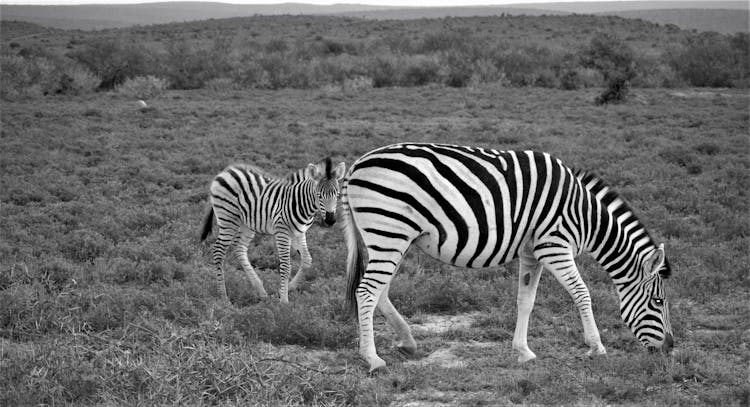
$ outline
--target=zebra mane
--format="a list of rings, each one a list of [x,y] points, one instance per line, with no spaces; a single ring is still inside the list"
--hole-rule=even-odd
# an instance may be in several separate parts
[[[290,173],[280,179],[285,181],[294,183],[305,179],[306,174],[307,166],[304,167]],[[324,160],[325,166],[325,174],[327,179],[332,179],[333,175],[332,173],[334,168],[330,157],[328,157]],[[320,165],[319,163],[315,165]]]
[[[620,203],[620,207],[618,208],[618,212],[630,212],[630,216],[636,220],[648,238],[651,243],[655,245],[655,241],[645,227],[640,221],[631,207],[626,200],[598,175],[594,172],[581,169],[573,169],[572,171],[576,178],[580,180],[582,185],[593,194],[597,195],[603,192],[600,201],[606,205],[616,201]],[[671,276],[671,267],[665,256],[664,262],[664,266],[660,272],[660,275],[665,278]]]
[[[227,167],[225,170],[233,167],[237,168],[241,168],[253,173],[257,174],[267,180],[274,180],[280,178],[275,175],[270,173],[266,170],[261,168],[254,165],[242,163],[236,163]]]
[[[286,176],[280,178],[282,181],[290,183],[295,183],[305,179],[306,166],[302,168],[287,174]]]
[[[330,180],[333,176],[332,172],[333,168],[333,166],[332,161],[330,157],[326,157],[325,162],[325,169],[326,179]]]

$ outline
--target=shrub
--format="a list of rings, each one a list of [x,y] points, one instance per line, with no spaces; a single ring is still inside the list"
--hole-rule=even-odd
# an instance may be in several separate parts
[[[264,55],[257,59],[257,62],[264,72],[264,75],[267,80],[267,87],[271,89],[278,89],[288,87],[291,81],[291,63],[281,53],[273,53],[271,54]]]
[[[497,68],[491,59],[487,58],[481,58],[475,62],[472,71],[471,83],[475,85],[487,83],[506,82],[507,80],[504,72]]]
[[[555,73],[563,62],[560,55],[543,46],[530,45],[520,47],[498,48],[492,51],[492,58],[495,65],[501,70],[512,85],[517,86],[531,86],[535,85],[546,86],[556,86],[558,81]]]
[[[734,85],[734,80],[740,80],[746,77],[749,69],[748,64],[747,37],[740,34],[731,38],[715,33],[702,33],[687,38],[682,48],[671,51],[667,57],[670,66],[685,80],[692,86],[724,87],[730,87]]]
[[[63,81],[57,68],[51,59],[43,57],[34,58],[30,67],[32,70],[32,81],[35,85],[40,87],[41,92],[45,95],[59,93],[60,89],[67,87],[67,80]]]
[[[533,83],[532,73],[535,69],[536,63],[527,53],[520,49],[509,49],[495,56],[496,65],[500,67],[506,77],[513,86],[527,86]]]
[[[640,87],[661,87],[672,88],[684,86],[684,82],[680,76],[672,66],[654,60],[642,59],[637,63],[638,74],[633,81],[633,86]]]
[[[284,53],[289,50],[289,46],[284,39],[275,38],[271,40],[266,44],[265,49],[266,53]]]
[[[630,86],[629,80],[627,74],[620,75],[614,74],[610,76],[607,82],[606,89],[594,99],[597,104],[617,103],[623,101],[624,101],[629,92]]]
[[[436,59],[434,58],[423,56],[417,56],[407,59],[403,75],[400,84],[404,86],[422,86],[431,83],[436,83],[440,82],[440,65]]]
[[[72,94],[83,94],[93,92],[98,87],[101,82],[101,78],[96,75],[88,69],[77,64],[72,64],[66,71],[66,73],[71,79],[69,88]]]
[[[582,51],[581,58],[581,62],[583,66],[593,68],[599,70],[603,75],[606,81],[611,75],[615,75],[619,73],[624,73],[635,74],[633,73],[635,59],[633,50],[624,42],[614,35],[604,33],[594,36],[587,47]]]
[[[245,87],[268,88],[270,87],[270,82],[268,75],[259,62],[250,55],[246,55],[240,62],[240,66],[234,69],[232,76],[239,85]]]
[[[350,42],[339,42],[334,40],[328,39],[323,39],[317,42],[317,47],[321,55],[339,55],[345,53],[353,55],[357,54],[357,48],[355,44]]]
[[[409,37],[401,34],[391,33],[381,38],[381,40],[390,51],[394,53],[399,53],[410,54],[414,52],[414,45]]]
[[[453,87],[465,87],[470,83],[473,73],[473,62],[469,59],[467,55],[461,52],[451,52],[442,56],[442,64],[446,70],[444,83],[448,86]]]
[[[345,79],[342,84],[343,91],[346,93],[358,93],[364,90],[373,88],[373,79],[365,76],[355,76],[357,77],[349,78]]]
[[[377,88],[395,86],[399,83],[397,60],[393,55],[379,55],[370,61],[368,75],[373,79],[373,87]]]
[[[422,41],[420,48],[420,53],[430,53],[442,51],[448,51],[466,49],[468,45],[474,41],[471,34],[467,28],[463,29],[457,30],[444,30],[427,34]]]
[[[595,99],[596,103],[601,104],[623,101],[626,97],[630,87],[630,82],[636,76],[634,52],[627,44],[612,34],[600,34],[592,38],[589,44],[582,52],[580,57],[582,66],[595,69],[602,73],[606,86],[606,90]]]
[[[0,96],[4,99],[13,99],[22,95],[27,88],[31,85],[31,77],[27,59],[16,55],[8,55],[4,54],[0,56],[0,90]]]
[[[116,92],[131,97],[141,99],[150,99],[161,95],[167,87],[167,81],[157,77],[149,75],[145,76],[140,76],[128,79],[116,87]]]
[[[14,55],[3,55],[0,60],[1,71],[0,76],[0,83],[2,87],[0,94],[4,99],[11,99],[23,96],[45,95],[63,93],[79,93],[79,91],[89,90],[90,86],[88,82],[93,75],[82,76],[81,71],[86,72],[84,69],[58,57],[44,56],[30,53],[26,56]]]
[[[100,89],[113,89],[128,78],[140,76],[154,73],[157,65],[156,58],[150,50],[130,44],[124,44],[121,40],[107,39],[97,39],[89,42],[80,50],[71,52],[68,56],[82,64],[101,79]]]
[[[193,89],[202,88],[211,79],[230,76],[232,69],[230,58],[232,44],[229,38],[219,37],[209,48],[197,48],[186,41],[174,41],[169,43],[167,47],[167,54],[164,61],[165,69],[164,73],[169,82],[170,86],[176,89]]]
[[[578,89],[582,87],[578,72],[575,70],[566,70],[560,78],[560,88],[564,90],[574,90]]]
[[[239,87],[237,83],[233,79],[229,78],[225,78],[215,78],[210,80],[205,84],[205,88],[214,91],[219,92],[223,92],[233,90],[237,90]]]

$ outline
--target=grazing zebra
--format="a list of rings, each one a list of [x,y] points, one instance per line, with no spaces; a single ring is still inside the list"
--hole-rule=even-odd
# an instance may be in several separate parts
[[[249,261],[247,254],[248,246],[255,233],[273,234],[280,263],[280,273],[281,281],[279,293],[281,302],[288,302],[288,289],[294,290],[300,281],[304,270],[310,267],[312,260],[308,250],[305,233],[312,224],[316,211],[320,212],[320,223],[326,227],[335,224],[335,212],[339,191],[339,180],[345,175],[345,166],[343,162],[334,168],[329,157],[321,162],[309,165],[284,178],[271,177],[254,167],[240,164],[229,166],[215,177],[210,187],[212,205],[205,217],[201,240],[205,240],[211,232],[214,215],[219,228],[217,238],[213,245],[213,261],[217,269],[216,283],[219,294],[224,301],[228,303],[223,268],[227,248],[235,243],[235,252],[248,278],[261,298],[268,297],[262,283]],[[288,284],[291,265],[291,249],[297,249],[301,257],[301,265],[293,280]]]
[[[406,143],[387,146],[367,153],[353,164],[341,186],[341,219],[347,244],[348,299],[353,311],[358,312],[361,356],[369,363],[370,372],[386,365],[376,353],[373,330],[373,313],[377,306],[399,337],[399,349],[408,355],[416,352],[416,344],[406,323],[388,299],[388,290],[392,278],[409,247],[414,244],[427,254],[446,263],[464,267],[492,267],[520,257],[516,326],[512,346],[519,354],[519,363],[536,358],[527,343],[528,325],[542,269],[548,270],[565,287],[577,306],[583,326],[585,342],[589,345],[588,355],[605,353],[593,315],[590,296],[573,259],[583,251],[588,251],[611,276],[619,296],[621,316],[640,342],[652,348],[670,349],[674,345],[662,278],[671,275],[662,244],[657,247],[645,229],[624,201],[598,178],[588,172],[574,172],[549,154],[529,151],[500,151],[455,145]]]

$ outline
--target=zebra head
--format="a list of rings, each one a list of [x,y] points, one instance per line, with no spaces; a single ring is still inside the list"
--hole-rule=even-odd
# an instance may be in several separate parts
[[[307,177],[313,179],[317,182],[316,189],[316,193],[321,225],[328,227],[332,226],[336,221],[335,215],[340,189],[339,181],[344,177],[346,168],[345,163],[341,162],[334,168],[330,157],[317,164],[309,164],[306,171]]]
[[[632,287],[620,287],[621,301],[621,312],[623,319],[633,332],[639,341],[653,351],[659,349],[669,352],[673,346],[673,339],[668,307],[663,280],[671,275],[670,266],[666,258],[663,243],[658,248],[645,255],[638,265],[638,273],[641,277],[640,281],[635,281]]]

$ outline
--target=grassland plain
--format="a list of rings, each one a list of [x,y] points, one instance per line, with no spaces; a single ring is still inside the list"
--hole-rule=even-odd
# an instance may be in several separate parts
[[[572,91],[492,86],[460,89],[430,87],[404,89],[240,91],[169,91],[140,110],[132,99],[109,93],[3,102],[0,163],[0,405],[298,405],[462,405],[553,404],[578,405],[748,405],[750,352],[748,215],[750,181],[747,91],[638,89],[628,103],[597,107],[591,102],[600,90]],[[657,241],[664,242],[675,273],[667,284],[677,348],[670,356],[645,352],[620,320],[615,292],[606,274],[587,256],[578,262],[591,293],[607,356],[587,359],[578,316],[567,293],[549,276],[543,276],[528,339],[540,359],[520,366],[510,345],[515,322],[516,264],[487,270],[454,269],[412,252],[395,280],[391,299],[414,326],[422,358],[405,361],[390,345],[395,336],[379,319],[376,340],[391,371],[371,378],[357,355],[356,323],[345,315],[343,305],[345,248],[339,230],[314,228],[308,238],[314,260],[311,274],[288,306],[255,299],[236,263],[230,268],[228,290],[234,306],[219,305],[214,294],[208,245],[198,242],[198,229],[207,206],[207,189],[212,177],[230,162],[249,162],[281,175],[328,155],[351,163],[363,153],[381,145],[406,140],[462,143],[502,149],[540,149],[556,154],[568,164],[597,171],[628,199]],[[256,238],[250,254],[271,293],[279,287],[272,239]]]

